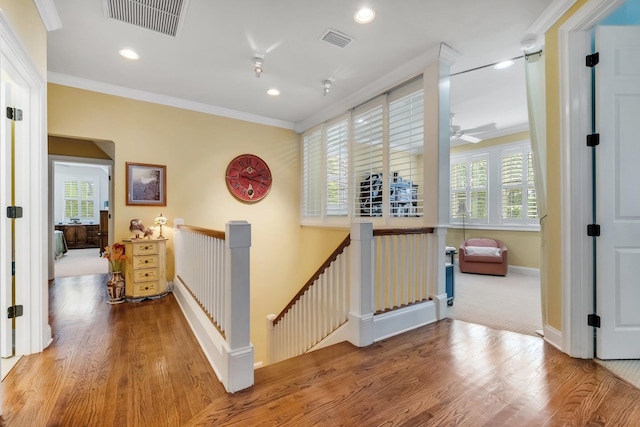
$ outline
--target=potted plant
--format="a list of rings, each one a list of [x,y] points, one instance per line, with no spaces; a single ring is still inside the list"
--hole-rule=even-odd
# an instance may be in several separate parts
[[[123,303],[125,299],[125,281],[122,274],[124,269],[124,262],[127,258],[125,254],[125,245],[118,243],[114,243],[111,248],[107,246],[103,255],[110,263],[111,276],[107,283],[107,289],[110,299],[109,304]]]

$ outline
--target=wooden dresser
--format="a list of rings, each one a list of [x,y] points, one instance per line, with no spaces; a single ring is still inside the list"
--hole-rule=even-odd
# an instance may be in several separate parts
[[[124,240],[126,258],[125,281],[125,296],[128,298],[138,298],[154,296],[163,294],[167,292],[166,268],[166,239],[133,239],[129,240]]]

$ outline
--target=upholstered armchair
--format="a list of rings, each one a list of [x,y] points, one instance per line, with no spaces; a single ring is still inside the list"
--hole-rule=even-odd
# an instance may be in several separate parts
[[[473,273],[506,276],[508,268],[508,253],[507,248],[504,243],[498,240],[489,238],[472,238],[467,240],[460,245],[459,258],[459,267],[461,272],[466,273]]]

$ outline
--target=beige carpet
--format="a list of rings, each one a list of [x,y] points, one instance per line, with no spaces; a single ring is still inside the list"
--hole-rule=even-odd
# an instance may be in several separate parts
[[[506,277],[461,273],[456,265],[454,269],[455,290],[454,295],[454,303],[448,310],[450,318],[483,325],[498,329],[536,336],[536,331],[542,330],[540,282],[538,277],[511,270]]]
[[[55,261],[54,270],[54,277],[62,277],[88,275],[104,274],[108,273],[108,261],[100,257],[98,248],[92,248],[90,249],[71,249],[59,259]]]

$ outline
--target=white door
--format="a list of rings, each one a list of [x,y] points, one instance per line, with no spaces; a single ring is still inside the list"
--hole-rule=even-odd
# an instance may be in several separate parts
[[[596,355],[602,359],[640,359],[640,27],[599,27],[596,31],[596,49],[601,57],[596,69],[596,128],[600,136],[600,143],[596,150],[596,199],[597,221],[601,226],[601,236],[597,238],[597,313],[601,319],[601,326],[597,331]]]
[[[6,109],[11,103],[11,87],[9,83],[2,82],[0,88],[0,209],[0,331],[0,356],[4,358],[13,356],[13,332],[12,321],[7,318],[8,307],[12,305],[13,286],[12,273],[12,220],[7,218],[7,206],[12,205],[12,132],[13,128],[11,120],[7,118]]]

